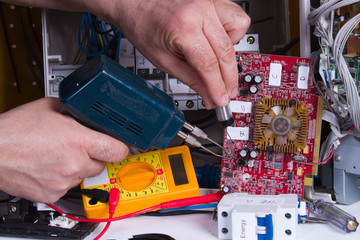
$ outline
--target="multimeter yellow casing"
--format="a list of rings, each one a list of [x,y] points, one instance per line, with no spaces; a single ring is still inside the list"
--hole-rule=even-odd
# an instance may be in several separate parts
[[[121,216],[165,202],[178,199],[198,196],[200,195],[199,188],[188,146],[180,146],[172,148],[133,155],[129,156],[119,163],[108,163],[102,173],[95,177],[84,179],[81,185],[81,189],[100,189],[108,191],[112,188],[118,188],[120,191],[120,199],[113,217]],[[83,195],[83,201],[86,218],[97,219],[109,218],[109,210],[108,203],[94,202],[87,196]]]

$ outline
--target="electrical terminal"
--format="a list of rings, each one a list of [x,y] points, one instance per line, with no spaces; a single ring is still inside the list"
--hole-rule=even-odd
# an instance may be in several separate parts
[[[193,126],[187,122],[185,122],[183,127],[191,132],[195,136],[205,140],[209,141],[217,146],[223,150],[224,150],[222,146],[218,143],[210,138],[208,136],[204,131],[199,128],[195,126]]]
[[[180,131],[176,134],[180,137],[183,138],[185,142],[193,146],[201,148],[215,156],[219,157],[223,157],[224,156],[215,153],[209,149],[205,147],[198,141],[197,141],[195,137],[185,133],[182,131]]]
[[[50,212],[50,221],[49,226],[58,227],[69,229],[72,229],[78,222],[79,221],[75,221],[66,217],[66,214],[62,214],[62,215],[55,218],[54,217],[54,212]]]
[[[208,136],[204,131],[199,128],[195,126],[193,126],[187,122],[185,122],[183,126],[183,127],[189,131],[195,136],[205,140],[209,141],[214,144],[225,152],[227,156],[230,156],[230,154],[227,150],[226,152],[223,147],[218,143],[212,139],[208,137]],[[202,148],[204,147],[199,146]],[[206,151],[210,152],[207,150],[206,150]],[[222,155],[221,157],[223,157]]]

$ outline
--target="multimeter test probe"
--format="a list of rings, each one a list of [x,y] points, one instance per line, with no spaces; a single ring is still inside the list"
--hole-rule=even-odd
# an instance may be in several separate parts
[[[146,151],[153,147],[159,149],[165,149],[176,135],[184,139],[189,144],[201,148],[218,157],[222,157],[202,145],[196,138],[197,137],[210,141],[222,149],[222,146],[211,139],[200,129],[185,122],[183,112],[176,107],[172,98],[164,92],[152,85],[106,56],[101,54],[88,62],[65,78],[60,84],[59,91],[59,96],[60,100],[65,106],[70,114],[81,123],[89,127],[109,135],[126,143],[142,151]],[[192,134],[185,133],[182,129],[182,127]]]

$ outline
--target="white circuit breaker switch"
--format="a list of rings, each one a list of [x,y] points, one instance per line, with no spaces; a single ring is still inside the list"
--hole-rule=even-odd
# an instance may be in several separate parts
[[[295,240],[296,236],[300,213],[299,210],[300,207],[298,195],[294,194],[266,195],[249,195],[246,193],[232,193],[224,196],[218,204],[218,238],[221,240],[271,240],[275,239],[288,240]]]
[[[307,66],[299,66],[298,69],[297,84],[297,88],[300,89],[308,89],[308,84],[309,86],[308,80],[309,82],[309,76],[310,68]]]
[[[181,82],[180,80],[171,78],[169,80],[169,84],[170,90],[172,94],[188,94],[193,92],[193,90],[188,86]]]
[[[282,67],[281,63],[270,63],[269,80],[269,86],[280,86],[281,84],[282,71]]]

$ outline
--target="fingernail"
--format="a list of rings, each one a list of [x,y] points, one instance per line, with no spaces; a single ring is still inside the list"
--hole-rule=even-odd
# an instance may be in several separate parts
[[[233,98],[237,97],[238,93],[238,89],[236,88],[232,90],[230,96],[232,98]]]
[[[223,106],[224,106],[228,104],[229,100],[229,96],[228,95],[224,95],[221,99],[220,103],[222,107]]]

